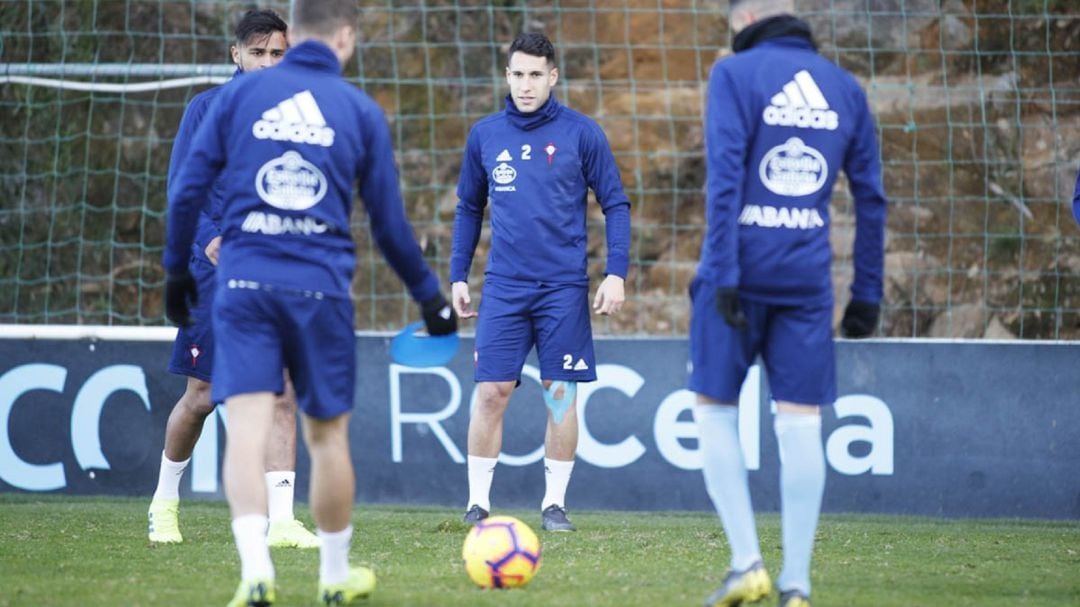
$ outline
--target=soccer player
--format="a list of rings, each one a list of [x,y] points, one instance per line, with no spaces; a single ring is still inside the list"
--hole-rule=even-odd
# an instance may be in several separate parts
[[[868,337],[876,328],[882,295],[883,245],[886,208],[874,122],[864,93],[854,77],[818,54],[808,25],[795,17],[792,0],[732,0],[729,14],[735,54],[715,63],[710,76],[705,107],[706,203],[707,230],[696,275],[691,284],[690,371],[689,388],[698,395],[694,413],[699,431],[705,483],[731,547],[730,573],[705,604],[726,606],[757,601],[771,593],[771,582],[762,562],[738,431],[737,398],[746,373],[758,354],[762,355],[776,409],[774,428],[780,450],[783,566],[777,581],[781,607],[809,606],[811,553],[825,482],[820,409],[836,399],[835,359],[832,332],[833,295],[830,268],[829,205],[838,170],[846,172],[855,205],[854,280],[840,327],[846,337]]]
[[[197,216],[216,180],[223,185],[222,241],[213,322],[217,350],[211,396],[226,403],[228,432],[223,474],[241,566],[241,580],[230,605],[270,605],[275,599],[275,574],[267,544],[266,488],[261,479],[276,394],[284,390],[281,368],[287,368],[294,386],[311,460],[310,502],[321,542],[317,600],[324,604],[348,604],[374,590],[375,576],[368,568],[348,566],[355,481],[349,450],[348,427],[355,389],[355,342],[350,288],[356,257],[349,227],[354,184],[358,181],[375,242],[418,302],[430,335],[456,332],[456,316],[440,292],[438,280],[425,263],[404,212],[388,125],[377,103],[341,78],[342,66],[354,54],[359,9],[353,0],[294,0],[289,34],[291,49],[274,70],[249,73],[222,87],[195,135],[187,161],[170,187],[165,259],[167,316],[178,325],[187,325],[198,288],[186,265]]]
[[[503,416],[528,352],[536,345],[548,414],[545,442],[546,492],[541,503],[542,528],[551,531],[571,531],[575,528],[566,515],[565,499],[578,441],[576,384],[596,380],[588,297],[586,210],[588,189],[592,188],[605,215],[608,256],[605,276],[592,303],[596,312],[613,315],[623,306],[630,231],[629,202],[605,134],[593,120],[559,103],[551,93],[559,77],[553,44],[541,33],[522,33],[510,45],[506,75],[510,90],[504,110],[476,122],[469,134],[460,175],[450,268],[453,306],[461,318],[477,317],[475,377],[478,395],[468,431],[468,462],[469,498],[464,521],[471,525],[489,516],[491,484],[502,441]],[[491,244],[479,316],[472,308],[467,279],[489,199],[491,208]]]
[[[210,389],[214,344],[210,318],[221,237],[219,227],[223,184],[218,184],[210,192],[209,208],[200,214],[198,233],[191,251],[189,269],[197,281],[200,298],[192,326],[179,328],[169,367],[170,372],[187,377],[186,390],[169,415],[157,486],[148,512],[150,541],[162,543],[183,542],[178,524],[179,484],[206,419],[213,411]],[[274,440],[267,454],[265,479],[268,487],[269,545],[279,547],[318,548],[318,538],[296,519],[293,511],[296,444],[296,403],[290,388],[276,403],[273,430]],[[277,65],[287,50],[286,23],[271,10],[251,10],[244,15],[235,28],[235,40],[230,50],[238,75]],[[187,156],[193,136],[221,87],[215,87],[195,96],[185,110],[170,158],[170,177],[175,178]]]

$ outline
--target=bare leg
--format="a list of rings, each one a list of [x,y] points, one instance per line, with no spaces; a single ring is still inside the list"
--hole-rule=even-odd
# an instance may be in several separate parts
[[[228,434],[223,470],[226,494],[232,514],[232,526],[241,562],[241,578],[243,582],[274,579],[274,571],[266,538],[267,525],[266,508],[267,493],[263,472],[267,443],[273,416],[274,393],[268,392],[256,392],[233,396],[226,400]]]
[[[225,488],[233,518],[250,514],[266,515],[266,491],[263,476],[263,465],[273,414],[274,393],[268,392],[258,392],[233,396],[226,401],[228,434],[223,469]]]
[[[477,385],[478,396],[475,408],[471,413],[468,435],[468,455],[490,458],[497,458],[500,451],[503,433],[503,417],[516,382],[508,381],[506,382],[481,382]]]
[[[210,399],[210,383],[188,377],[185,391],[170,413],[166,428],[164,445],[157,484],[148,513],[149,527],[148,539],[153,542],[170,543],[182,542],[178,519],[180,481],[187,466],[206,419],[214,411]]]
[[[490,502],[490,490],[503,436],[503,417],[516,382],[507,380],[506,382],[480,382],[477,387],[477,399],[475,407],[471,412],[468,434],[468,460],[467,464],[469,492],[465,522],[472,524],[486,516],[491,507]],[[479,507],[483,512],[476,511],[474,506]]]
[[[542,514],[542,528],[551,531],[573,531],[575,527],[566,516],[566,493],[572,473],[578,440],[578,421],[575,395],[574,400],[567,409],[561,421],[557,424],[552,413],[549,409],[545,437],[545,493],[540,503]],[[565,384],[553,395],[556,400],[561,400],[564,396]],[[553,382],[546,379],[543,384],[545,390],[549,390]]]
[[[355,490],[355,480],[348,442],[348,424],[351,414],[347,413],[325,421],[303,415],[305,441],[311,455],[311,470],[310,499],[312,511],[317,525],[321,531],[333,533],[346,529],[351,521]]]
[[[578,420],[575,400],[567,410],[561,423],[556,424],[552,414],[549,410],[545,438],[545,457],[562,461],[574,460],[578,443]],[[543,384],[545,390],[549,389],[553,381],[545,380]],[[553,396],[559,400],[563,395],[561,389]]]
[[[164,453],[167,458],[175,462],[185,461],[191,457],[195,445],[200,435],[206,418],[212,413],[214,408],[210,401],[210,384],[199,379],[188,377],[185,391],[173,408],[168,419],[165,436]]]
[[[297,405],[295,392],[291,382],[286,374],[285,389],[283,394],[275,399],[271,429],[265,463],[265,471],[295,471],[296,461],[297,420],[296,419]]]

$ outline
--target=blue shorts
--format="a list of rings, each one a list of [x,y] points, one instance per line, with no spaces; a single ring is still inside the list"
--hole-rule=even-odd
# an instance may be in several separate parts
[[[488,278],[483,289],[476,332],[475,381],[518,381],[527,355],[536,346],[542,379],[584,382],[596,381],[596,376],[587,285],[537,285],[533,283],[512,283]]]
[[[212,328],[212,308],[216,286],[216,267],[206,261],[193,257],[189,264],[189,269],[197,282],[198,301],[191,311],[193,322],[187,327],[181,327],[177,333],[167,371],[175,374],[184,375],[206,382],[211,382],[214,356],[214,338]]]
[[[351,300],[316,296],[311,293],[284,289],[249,288],[253,283],[231,280],[219,287],[214,308],[214,329],[217,340],[218,356],[215,362],[212,398],[218,403],[234,395],[265,391],[281,394],[284,389],[282,368],[287,368],[294,386],[299,409],[311,417],[325,419],[336,417],[353,408],[356,374],[353,308]]]
[[[762,355],[773,400],[809,405],[830,405],[836,400],[836,381],[831,302],[807,307],[766,304],[740,298],[742,308],[747,317],[748,325],[745,329],[737,330],[728,325],[717,309],[716,288],[695,279],[690,288],[692,307],[690,334],[690,390],[724,402],[736,402],[747,372],[758,354]]]

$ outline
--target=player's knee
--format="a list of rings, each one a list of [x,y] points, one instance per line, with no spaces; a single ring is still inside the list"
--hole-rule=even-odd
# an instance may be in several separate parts
[[[332,449],[348,448],[348,415],[344,415],[326,420],[304,416],[302,426],[304,439],[310,450],[323,449]]]
[[[207,382],[193,378],[189,378],[181,404],[188,409],[191,413],[204,417],[213,411],[213,405],[211,401],[211,384]]]
[[[482,382],[478,385],[477,392],[477,407],[488,413],[500,413],[505,410],[514,388],[514,382]]]

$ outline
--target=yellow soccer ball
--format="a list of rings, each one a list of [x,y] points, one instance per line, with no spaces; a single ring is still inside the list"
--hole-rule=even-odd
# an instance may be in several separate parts
[[[466,571],[472,581],[482,588],[509,588],[522,587],[529,583],[539,568],[541,551],[539,539],[530,527],[518,519],[507,516],[495,516],[483,520],[476,524],[466,537],[462,552]]]

